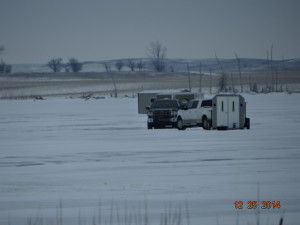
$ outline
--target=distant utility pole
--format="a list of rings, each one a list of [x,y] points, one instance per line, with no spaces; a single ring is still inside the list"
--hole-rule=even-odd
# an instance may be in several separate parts
[[[275,92],[278,92],[278,71],[276,68],[275,73]]]
[[[209,72],[210,70],[210,94],[212,94],[212,72],[211,74],[212,70],[210,66]]]
[[[199,80],[199,87],[200,85],[199,91],[202,92],[202,74],[201,61],[199,64],[199,75],[200,73],[199,77],[200,75]]]
[[[187,63],[188,79],[189,85],[189,91],[191,91],[191,81],[190,72],[189,63]]]
[[[268,88],[268,77],[269,76],[265,75],[265,86],[266,84],[265,88],[265,92],[267,92]],[[269,51],[268,50],[266,51],[267,55],[267,69],[269,66]]]
[[[273,68],[273,44],[271,45],[271,49],[270,53],[271,53],[270,57],[271,57],[270,61],[271,69],[272,83],[272,93],[274,90],[274,83]]]
[[[287,81],[287,75],[286,71],[285,62],[284,55],[282,58],[283,68],[283,72],[284,72],[283,76],[284,75],[285,87],[286,92],[288,92]]]
[[[239,72],[240,82],[241,91],[243,94],[243,86],[242,77],[241,70],[240,59],[238,57],[237,53],[235,53],[235,56],[237,60],[238,64],[238,68]]]
[[[252,80],[251,73],[249,73],[249,88],[250,92],[251,92],[253,88],[252,84]]]
[[[236,92],[234,90],[234,84],[233,73],[231,73],[231,82],[232,88],[232,92]]]

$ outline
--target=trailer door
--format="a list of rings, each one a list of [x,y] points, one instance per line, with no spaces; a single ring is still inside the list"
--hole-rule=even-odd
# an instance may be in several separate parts
[[[228,127],[228,97],[224,96],[218,96],[217,99],[217,127]]]
[[[239,109],[240,111],[239,102],[239,97],[237,96],[228,96],[228,128],[233,129],[239,128],[240,124],[239,123]]]

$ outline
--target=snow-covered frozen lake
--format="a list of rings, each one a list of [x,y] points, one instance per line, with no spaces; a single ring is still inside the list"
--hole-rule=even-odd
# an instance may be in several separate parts
[[[100,199],[103,216],[109,216],[112,207],[119,208],[120,214],[127,209],[133,211],[147,203],[150,224],[159,224],[160,214],[171,204],[175,208],[180,205],[184,211],[188,208],[190,224],[220,225],[233,224],[256,224],[257,210],[247,209],[247,201],[281,201],[281,209],[260,209],[259,213],[261,224],[279,224],[280,217],[284,215],[284,224],[299,224],[300,214],[300,94],[281,94],[253,95],[245,94],[248,115],[251,119],[251,129],[230,131],[206,131],[201,128],[193,128],[182,131],[171,129],[146,130],[146,115],[137,115],[137,99],[105,99],[84,101],[79,99],[52,99],[44,101],[21,100],[9,101],[0,101],[0,224],[12,224],[26,224],[29,217],[35,218],[39,216],[55,224],[59,205],[62,205],[63,224],[78,224],[78,217],[83,218],[83,224],[92,224],[92,219]],[[244,209],[235,209],[234,201],[244,201]],[[188,224],[183,215],[183,224]]]

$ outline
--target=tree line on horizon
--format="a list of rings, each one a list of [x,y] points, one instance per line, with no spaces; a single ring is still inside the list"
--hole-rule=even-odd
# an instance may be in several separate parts
[[[1,58],[0,65],[0,74],[6,73],[10,73],[12,69],[12,66],[8,64],[6,64]],[[4,54],[5,50],[4,46],[0,46],[0,55]]]
[[[166,62],[165,64],[167,48],[160,42],[158,41],[153,41],[147,49],[147,55],[151,61],[153,67],[156,72],[164,72],[166,68]],[[64,68],[65,72],[80,72],[82,69],[83,63],[79,62],[76,58],[71,58],[67,63],[63,63],[61,58],[52,58],[46,65],[54,72],[61,72]],[[145,70],[145,65],[142,61],[136,62],[132,59],[125,60],[117,60],[114,65],[115,69],[120,72],[124,67],[128,67],[132,72],[137,71],[135,70],[141,71]],[[110,64],[106,62],[102,62],[103,66],[106,72],[111,72],[112,70]]]

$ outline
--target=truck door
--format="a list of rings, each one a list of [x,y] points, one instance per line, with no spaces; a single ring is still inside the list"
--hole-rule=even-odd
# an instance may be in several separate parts
[[[195,100],[194,102],[193,100],[193,104],[190,110],[189,109],[190,113],[190,121],[191,119],[190,123],[194,125],[198,123],[198,117],[200,116],[199,113],[200,113],[199,110],[199,106],[198,108],[199,102],[199,100]]]
[[[191,102],[188,102],[187,106],[187,110],[183,110],[182,112],[182,116],[184,124],[186,124],[190,125],[191,121],[191,116],[192,112],[191,112],[193,105],[193,101],[189,101]]]

